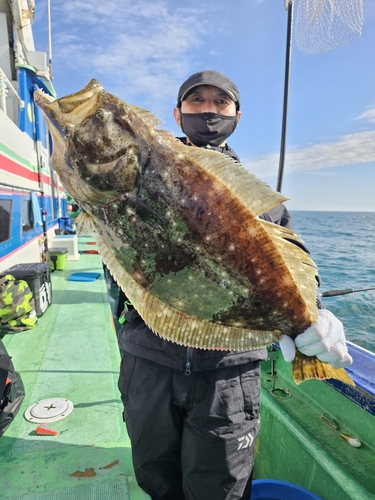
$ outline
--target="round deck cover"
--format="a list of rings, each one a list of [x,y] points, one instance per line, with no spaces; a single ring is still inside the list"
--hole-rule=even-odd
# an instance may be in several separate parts
[[[35,403],[26,410],[24,415],[26,420],[32,422],[39,423],[54,422],[62,419],[69,415],[73,410],[73,403],[67,399],[61,398],[49,398]]]

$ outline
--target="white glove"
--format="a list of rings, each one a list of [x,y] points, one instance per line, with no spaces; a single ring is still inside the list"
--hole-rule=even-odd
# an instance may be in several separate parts
[[[285,361],[291,361],[295,358],[296,346],[301,353],[309,356],[315,356],[321,361],[330,363],[335,368],[344,368],[352,364],[353,360],[348,352],[343,325],[339,319],[334,316],[331,312],[325,309],[318,309],[319,318],[317,322],[312,323],[310,327],[304,332],[296,337],[294,341],[289,337],[284,334],[279,342]]]

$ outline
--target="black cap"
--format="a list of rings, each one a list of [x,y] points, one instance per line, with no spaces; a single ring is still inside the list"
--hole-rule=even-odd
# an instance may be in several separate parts
[[[228,95],[236,104],[238,110],[240,107],[240,94],[236,85],[224,74],[214,70],[204,70],[190,76],[181,86],[178,93],[177,107],[181,107],[181,103],[186,97],[190,90],[199,85],[212,85],[218,87],[228,94]]]

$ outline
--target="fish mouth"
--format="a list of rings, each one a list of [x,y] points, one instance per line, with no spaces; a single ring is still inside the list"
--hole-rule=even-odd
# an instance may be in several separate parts
[[[59,99],[60,105],[63,113],[69,113],[76,108],[79,103],[91,98],[102,91],[103,87],[97,79],[91,79],[87,85],[80,91]],[[50,95],[45,93],[42,89],[38,89],[34,94],[35,103],[43,109],[43,107],[52,103],[58,100]]]
[[[45,93],[42,89],[38,89],[38,90],[34,92],[34,98],[35,104],[37,104],[42,109],[46,106],[54,102],[56,99],[50,95]]]
[[[79,169],[84,168],[86,175],[93,176],[102,176],[113,174],[119,183],[118,176],[119,178],[122,164],[126,161],[126,149],[123,147],[106,158],[99,156],[100,160],[96,158],[95,151],[91,151],[90,155],[82,155],[80,151],[87,146],[76,135],[76,131],[87,118],[95,113],[101,98],[104,88],[97,79],[91,79],[89,83],[81,90],[73,94],[57,99],[45,93],[39,88],[34,94],[35,104],[40,107],[47,122],[49,130],[53,140],[53,154],[54,158],[58,158],[63,157],[68,141],[70,145],[77,153],[74,163],[76,167],[72,164],[68,166],[79,176]]]
[[[100,94],[103,90],[103,86],[95,79],[91,79],[89,83],[80,91],[59,99],[57,99],[47,94],[40,89],[34,92],[34,101],[43,111],[48,121],[52,123],[57,128],[64,128],[63,124],[67,122],[73,126],[79,124],[89,114],[96,102]]]
[[[125,156],[126,155],[121,155],[120,157],[112,161],[112,162],[96,164],[94,163],[86,163],[86,167],[92,175],[101,175],[106,174],[112,172]]]

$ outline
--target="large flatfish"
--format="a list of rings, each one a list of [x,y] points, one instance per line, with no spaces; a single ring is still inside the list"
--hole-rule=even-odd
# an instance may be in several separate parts
[[[262,220],[259,215],[281,204],[286,198],[273,190],[236,161],[220,153],[184,145],[168,132],[155,128],[160,123],[150,112],[126,103],[104,90],[98,81],[92,79],[82,91],[56,100],[39,91],[35,92],[35,101],[44,112],[53,141],[52,163],[66,190],[82,208],[81,230],[97,231],[98,247],[104,262],[144,320],[155,333],[168,340],[195,348],[242,351],[269,345],[285,334],[294,338],[317,319],[317,296],[316,265],[302,248],[300,236],[290,230]],[[300,355],[294,365],[294,377],[297,382],[309,378],[348,378],[344,370],[334,370],[328,364]]]

